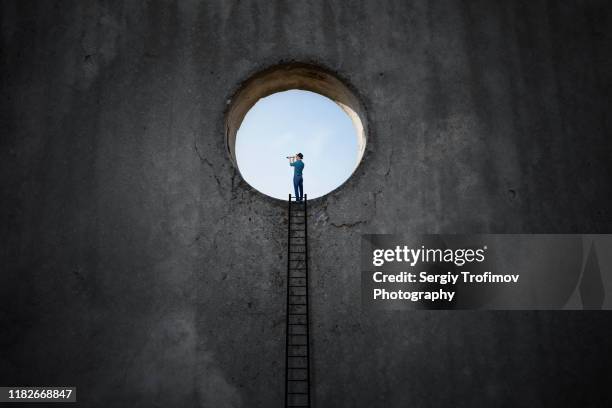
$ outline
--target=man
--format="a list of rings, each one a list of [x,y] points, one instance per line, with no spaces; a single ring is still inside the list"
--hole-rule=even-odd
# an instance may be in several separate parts
[[[298,153],[297,155],[289,158],[290,162],[289,164],[294,167],[294,172],[293,181],[295,193],[296,201],[301,202],[303,199],[303,180],[302,173],[304,166],[302,153]]]

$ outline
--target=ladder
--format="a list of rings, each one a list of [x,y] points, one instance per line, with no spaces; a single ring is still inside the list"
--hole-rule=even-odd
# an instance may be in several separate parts
[[[288,253],[287,276],[287,310],[286,333],[285,390],[285,407],[311,407],[310,390],[309,320],[308,315],[308,269],[307,234],[307,198],[305,194],[303,201],[296,201],[289,193],[288,210]]]

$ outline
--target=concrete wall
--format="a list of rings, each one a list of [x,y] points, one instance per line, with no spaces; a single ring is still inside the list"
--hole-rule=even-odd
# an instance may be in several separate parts
[[[310,234],[314,397],[317,407],[456,406],[607,406],[612,402],[610,393],[595,383],[610,371],[612,325],[606,312],[475,312],[361,313],[359,285],[359,238],[361,233],[426,232],[483,232],[611,233],[612,169],[610,132],[612,31],[610,2],[374,1],[163,1],[2,1],[0,185],[2,189],[0,383],[4,385],[76,385],[81,406],[281,407],[283,397],[286,205],[261,195],[244,183],[226,155],[223,109],[240,82],[259,70],[282,61],[295,60],[319,63],[353,84],[368,110],[369,141],[364,159],[354,176],[340,190],[311,204]]]

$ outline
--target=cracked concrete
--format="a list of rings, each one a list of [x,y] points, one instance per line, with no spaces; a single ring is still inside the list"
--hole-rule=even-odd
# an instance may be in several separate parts
[[[612,153],[610,139],[610,2],[387,1],[211,1],[89,2],[2,1],[0,186],[2,190],[0,349],[0,384],[76,384],[82,406],[273,407],[283,402],[286,205],[250,189],[233,166],[226,144],[225,116],[230,98],[245,80],[269,66],[294,61],[318,64],[350,83],[367,109],[368,142],[361,165],[343,187],[310,203],[310,247],[314,402],[320,407],[455,406],[611,406],[611,397],[592,380],[609,374],[611,326],[606,312],[464,312],[372,313],[361,310],[359,271],[360,236],[364,233],[437,232],[524,233],[609,233],[612,228]]]

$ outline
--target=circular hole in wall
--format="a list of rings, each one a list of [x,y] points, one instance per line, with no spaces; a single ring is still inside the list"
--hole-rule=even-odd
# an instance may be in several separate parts
[[[227,146],[231,159],[245,181],[258,191],[270,197],[286,200],[290,193],[294,195],[292,179],[294,171],[286,157],[302,152],[304,165],[303,174],[304,192],[311,199],[323,196],[338,188],[352,175],[362,159],[366,143],[365,112],[359,100],[345,84],[331,73],[321,68],[304,64],[291,64],[272,68],[255,75],[245,83],[232,99],[226,117]]]

